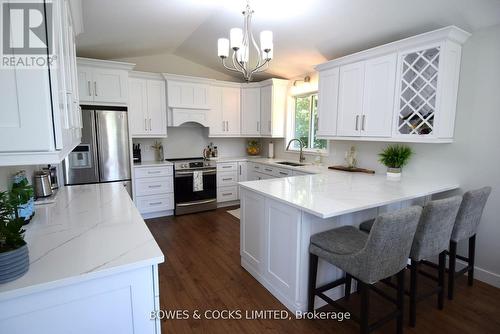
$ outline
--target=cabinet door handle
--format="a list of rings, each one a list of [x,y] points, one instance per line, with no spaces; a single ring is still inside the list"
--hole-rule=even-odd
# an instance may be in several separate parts
[[[362,115],[362,123],[361,128],[364,132],[365,130],[365,124],[366,116],[364,115]]]
[[[144,127],[145,131],[148,131],[147,126],[147,119],[146,118],[144,119],[145,125]]]
[[[242,175],[242,167],[240,164],[239,169],[239,175]]]
[[[230,122],[226,121],[226,131],[229,131],[229,123]]]
[[[150,117],[149,120],[149,130],[152,131],[152,122]]]
[[[359,115],[356,115],[355,130],[358,131],[359,127],[358,125],[359,121]]]
[[[260,129],[260,124],[259,123],[261,122],[257,121],[257,129],[256,129],[258,133]]]
[[[91,86],[91,82],[89,80],[88,83],[88,95],[91,96],[92,96]]]
[[[97,91],[97,83],[98,82],[94,81],[94,95],[97,96],[98,96]]]

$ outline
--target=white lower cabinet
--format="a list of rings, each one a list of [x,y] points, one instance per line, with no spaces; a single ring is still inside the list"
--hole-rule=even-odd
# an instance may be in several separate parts
[[[138,166],[134,166],[134,200],[138,209],[141,214],[146,214],[150,217],[156,216],[169,215],[174,208],[174,196],[173,173],[173,167],[169,165],[165,166],[158,166],[154,167]]]
[[[103,277],[80,279],[75,283],[61,287],[48,289],[40,292],[25,295],[0,302],[0,327],[2,333],[16,334],[35,333],[43,334],[64,333],[84,334],[89,333],[137,333],[160,334],[160,329],[157,323],[149,318],[151,311],[159,309],[159,305],[155,305],[158,289],[157,265],[111,274]]]
[[[217,202],[222,203],[227,202],[234,201],[238,200],[238,172],[239,174],[238,162],[222,162],[217,164]]]
[[[299,251],[297,247],[297,240],[301,226],[301,211],[291,207],[244,189],[242,189],[241,202],[240,241],[240,250],[242,266],[267,288],[272,290],[274,294],[279,296],[280,301],[285,302],[286,306],[295,304],[299,297],[299,291],[298,287],[299,277],[298,267]]]

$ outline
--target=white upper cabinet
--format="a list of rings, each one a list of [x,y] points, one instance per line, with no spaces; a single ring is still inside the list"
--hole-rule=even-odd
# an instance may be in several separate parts
[[[58,163],[80,142],[81,134],[81,118],[78,93],[76,89],[77,85],[75,54],[75,31],[72,24],[72,9],[68,1],[53,1],[53,12],[51,25],[53,29],[53,42],[51,50],[55,60],[55,66],[51,65],[37,69],[26,70],[21,68],[5,69],[1,70],[0,81],[0,100],[2,104],[2,110],[0,114],[0,166],[15,165],[50,164]]]
[[[359,135],[360,129],[360,120],[363,109],[364,68],[364,67],[364,61],[340,67],[339,95],[338,106],[338,134],[341,136],[355,136]]]
[[[165,82],[161,76],[156,74],[139,72],[131,72],[128,85],[129,87],[129,105],[128,103],[130,133],[132,137],[167,137],[167,120]]]
[[[318,126],[317,137],[325,137],[335,136],[337,132],[338,96],[339,92],[339,68],[337,67],[332,69],[326,70],[319,73],[318,92]]]
[[[349,139],[406,142],[423,142],[436,143],[453,141],[454,126],[460,67],[461,46],[471,34],[453,26],[419,35],[327,62],[316,67],[319,72],[319,136],[342,140]],[[337,108],[335,108],[335,73],[339,70]]]
[[[168,108],[197,109],[210,109],[209,92],[210,85],[206,81],[206,79],[191,77],[172,75],[164,75],[167,79],[168,103]]]
[[[288,80],[270,79],[259,83],[262,85],[260,93],[261,102],[260,133],[262,137],[273,137],[280,138],[285,137],[286,103],[287,103],[288,84]]]
[[[126,105],[128,102],[128,90],[127,86],[128,80],[128,72],[135,66],[133,64],[111,61],[106,61],[84,58],[77,58],[78,68],[78,80],[80,100],[81,104],[100,105]]]
[[[260,136],[260,128],[261,106],[261,96],[260,92],[261,90],[259,86],[255,87],[255,85],[249,84],[243,84],[241,91],[241,134],[245,136]]]
[[[240,99],[240,89],[239,84],[225,83],[219,83],[211,87],[211,102],[209,114],[210,115],[209,132],[209,136],[240,136],[241,131],[240,126],[240,110],[241,106]]]
[[[391,135],[395,86],[396,53],[366,61],[365,66],[363,104],[363,111],[360,123],[361,135],[365,136],[384,137],[390,137]]]

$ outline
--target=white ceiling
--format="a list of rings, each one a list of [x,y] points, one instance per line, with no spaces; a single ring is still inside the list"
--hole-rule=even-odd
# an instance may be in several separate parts
[[[260,30],[271,29],[274,34],[274,57],[268,75],[290,78],[312,71],[314,65],[347,54],[449,25],[456,25],[470,32],[500,23],[500,0],[273,0],[250,0],[255,10],[253,25],[256,39]],[[239,9],[244,7],[245,0],[83,0],[84,32],[77,38],[78,55],[104,59],[123,58],[162,53],[171,53],[214,69],[225,72],[217,56],[216,42],[218,37],[226,37],[230,28],[242,25],[243,18]]]

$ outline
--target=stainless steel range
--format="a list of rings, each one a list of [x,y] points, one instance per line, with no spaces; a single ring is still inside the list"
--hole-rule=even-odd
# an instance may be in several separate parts
[[[203,158],[193,158],[189,159],[169,159],[174,165],[174,184],[175,206],[175,215],[179,215],[209,210],[213,210],[217,208],[216,182],[217,178],[216,173],[216,162],[204,160]]]

